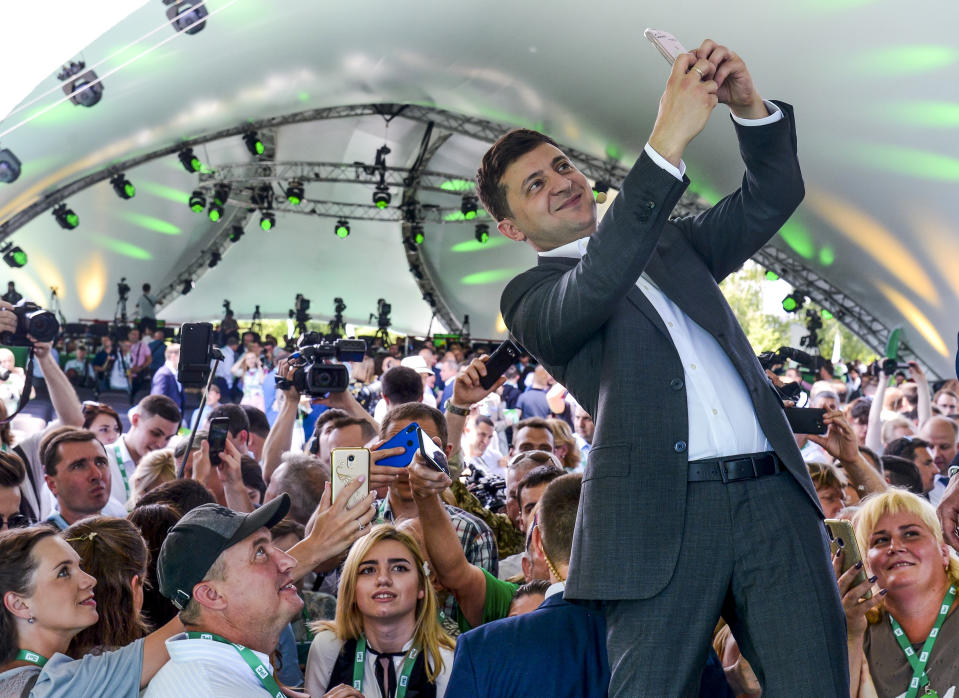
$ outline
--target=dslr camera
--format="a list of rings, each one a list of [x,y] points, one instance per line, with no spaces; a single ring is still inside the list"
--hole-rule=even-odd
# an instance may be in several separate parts
[[[52,342],[59,332],[60,325],[55,315],[30,301],[22,301],[11,309],[17,319],[17,329],[13,332],[6,332],[0,333],[0,343],[10,346],[32,346],[33,342],[26,335],[31,335],[35,342]]]
[[[324,397],[331,393],[347,391],[350,381],[349,371],[346,366],[333,361],[359,362],[363,360],[366,352],[366,344],[365,340],[349,339],[338,339],[333,342],[328,341],[318,332],[307,332],[300,338],[298,351],[291,355],[291,363],[295,369],[290,381],[277,377],[276,382],[279,389],[296,388],[299,393],[315,397]]]

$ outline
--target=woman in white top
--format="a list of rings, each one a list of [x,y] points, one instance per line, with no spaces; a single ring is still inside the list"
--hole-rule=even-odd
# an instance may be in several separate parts
[[[317,622],[312,629],[317,633],[310,649],[305,679],[307,692],[314,697],[345,698],[360,696],[371,698],[443,698],[452,667],[454,641],[443,629],[438,619],[438,603],[424,567],[423,557],[415,540],[390,524],[378,525],[354,544],[345,562],[340,582],[335,622]]]

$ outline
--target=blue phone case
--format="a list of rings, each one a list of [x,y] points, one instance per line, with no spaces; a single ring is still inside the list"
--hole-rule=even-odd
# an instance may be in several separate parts
[[[416,451],[419,447],[417,433],[419,426],[417,423],[413,422],[392,437],[377,450],[383,450],[400,447],[404,448],[405,452],[399,455],[390,457],[379,461],[376,465],[382,465],[396,467],[406,467],[411,463]]]

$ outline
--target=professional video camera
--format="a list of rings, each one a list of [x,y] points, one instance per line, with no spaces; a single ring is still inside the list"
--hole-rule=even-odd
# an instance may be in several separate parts
[[[231,307],[231,303],[229,299],[224,299],[222,305],[222,307],[226,313],[227,313],[231,312],[232,308]]]
[[[299,350],[290,356],[290,360],[295,369],[291,379],[287,380],[277,377],[276,383],[279,390],[294,387],[301,393],[314,397],[326,397],[329,393],[344,392],[349,387],[350,379],[347,367],[332,361],[359,362],[363,360],[366,349],[366,341],[351,339],[339,339],[334,342],[326,341],[319,332],[307,332],[302,335],[299,342]]]
[[[121,277],[121,279],[117,285],[117,289],[120,300],[126,300],[132,288],[126,283],[126,277]]]
[[[506,512],[506,484],[504,479],[498,476],[488,475],[482,470],[474,467],[466,478],[465,483],[468,490],[479,500],[483,507],[494,513]]]
[[[763,352],[757,357],[763,369],[775,371],[777,367],[781,367],[787,360],[791,360],[799,364],[818,377],[820,369],[825,368],[832,374],[833,367],[831,362],[818,355],[813,355],[799,349],[784,346],[773,352]],[[783,399],[793,401],[797,399],[802,391],[801,385],[797,383],[787,383],[781,388],[776,388]]]
[[[54,314],[42,308],[33,302],[21,300],[11,311],[17,316],[17,327],[15,332],[6,332],[0,333],[0,343],[10,346],[32,346],[33,342],[26,335],[30,335],[36,342],[52,342],[56,337],[60,328],[59,322]]]

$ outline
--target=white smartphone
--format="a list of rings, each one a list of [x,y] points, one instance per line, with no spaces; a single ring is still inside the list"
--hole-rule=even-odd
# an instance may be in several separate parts
[[[370,451],[365,448],[334,448],[331,453],[332,477],[332,499],[335,503],[340,492],[355,479],[361,475],[365,476],[366,480],[348,502],[346,506],[351,507],[368,495],[369,491],[370,459]]]
[[[680,54],[688,52],[681,43],[672,35],[668,32],[647,28],[644,32],[644,36],[653,43],[670,65],[672,65]]]

